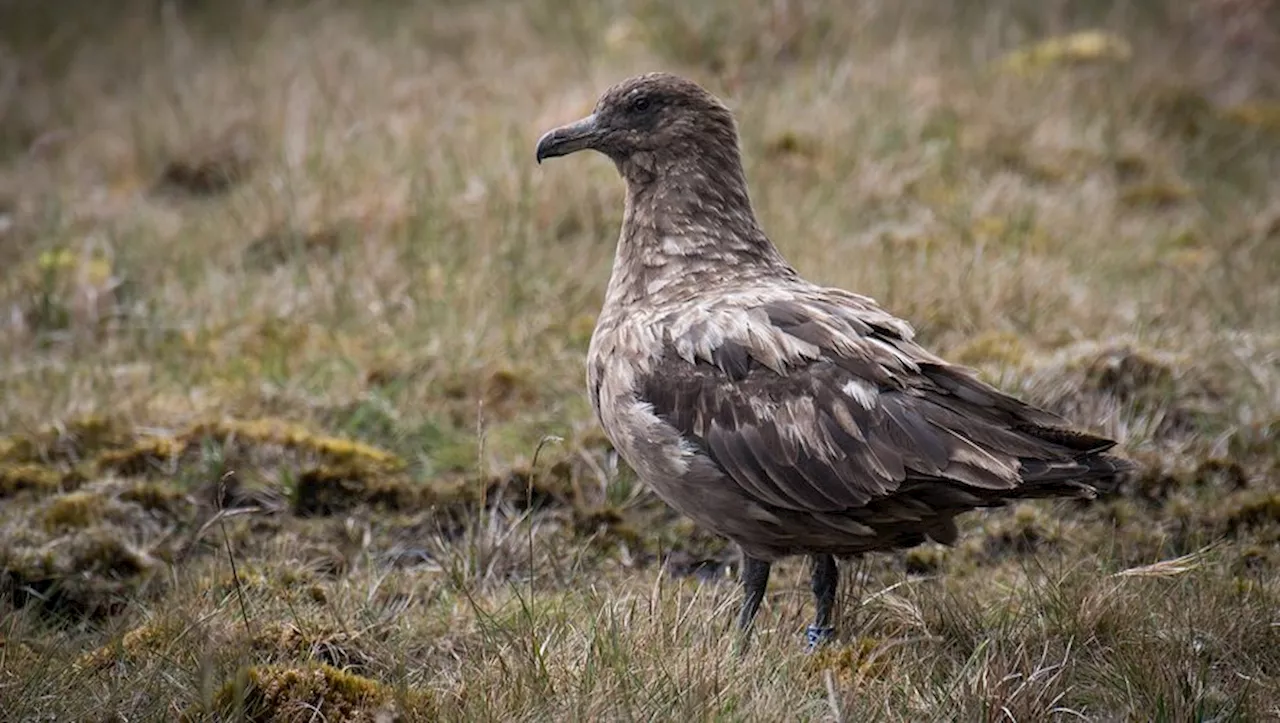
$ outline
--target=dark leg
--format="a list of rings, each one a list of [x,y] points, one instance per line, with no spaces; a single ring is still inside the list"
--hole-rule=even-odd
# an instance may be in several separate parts
[[[811,584],[816,606],[815,622],[806,629],[806,637],[811,650],[834,638],[835,630],[832,624],[832,617],[838,584],[839,572],[837,564],[833,556],[829,554],[818,554],[811,556],[812,564]]]
[[[770,563],[750,557],[744,553],[742,559],[741,578],[744,596],[738,622],[739,629],[743,632],[749,631],[763,599],[766,589],[771,567]]]

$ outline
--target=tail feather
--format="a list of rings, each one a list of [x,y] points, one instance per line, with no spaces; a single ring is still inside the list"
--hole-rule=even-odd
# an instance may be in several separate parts
[[[1020,459],[1023,483],[1011,491],[1015,497],[1031,498],[1065,496],[1070,497],[1092,497],[1113,492],[1136,467],[1131,461],[1117,456],[1098,452],[1084,454],[1069,460],[1054,460]]]

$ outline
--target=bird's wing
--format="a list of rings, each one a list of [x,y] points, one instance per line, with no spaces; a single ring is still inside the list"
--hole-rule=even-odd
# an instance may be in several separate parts
[[[903,485],[924,482],[982,495],[1038,482],[1063,484],[1090,474],[1087,456],[1112,446],[1110,440],[1071,432],[1063,419],[1025,404],[983,383],[966,370],[946,364],[911,341],[911,327],[877,308],[870,299],[838,290],[822,289],[808,293],[726,301],[686,308],[668,319],[661,357],[637,380],[639,397],[685,437],[700,445],[738,484],[759,501],[783,509],[836,513],[891,495]]]

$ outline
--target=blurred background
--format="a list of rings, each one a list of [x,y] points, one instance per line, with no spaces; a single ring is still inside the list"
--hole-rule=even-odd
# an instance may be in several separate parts
[[[1257,719],[1279,714],[1276,548],[1280,530],[1280,4],[1269,0],[727,2],[286,0],[59,2],[0,0],[0,602],[0,697],[17,718],[51,710],[73,719],[105,701],[122,719],[224,714],[249,701],[285,721],[307,700],[337,718],[387,710],[439,717],[654,716],[933,718],[1039,719],[1057,706],[1091,719]],[[686,74],[723,98],[737,114],[753,202],[773,242],[809,279],[866,293],[913,324],[927,347],[1116,440],[1146,471],[1117,496],[1087,509],[1038,503],[972,517],[956,550],[927,547],[866,562],[858,578],[874,589],[922,576],[949,580],[906,588],[859,609],[865,634],[817,663],[792,653],[805,598],[802,565],[778,576],[763,651],[730,674],[718,656],[679,657],[723,636],[717,611],[734,600],[735,552],[672,514],[617,465],[587,406],[582,362],[609,272],[624,192],[612,164],[598,155],[535,166],[532,149],[541,132],[586,113],[609,84],[651,69]],[[628,603],[657,612],[602,633]],[[1181,558],[1120,585],[1107,575]]]

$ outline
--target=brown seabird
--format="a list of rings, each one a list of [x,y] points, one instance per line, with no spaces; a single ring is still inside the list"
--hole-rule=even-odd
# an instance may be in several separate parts
[[[537,161],[590,148],[612,158],[627,187],[624,217],[610,281],[589,349],[586,374],[593,411],[620,455],[667,504],[741,547],[744,597],[738,621],[748,631],[765,592],[771,563],[788,555],[811,555],[817,618],[807,631],[811,646],[833,636],[832,611],[838,579],[836,558],[957,539],[954,516],[974,508],[998,506],[1013,498],[1090,497],[1114,484],[1130,463],[1105,453],[1115,442],[1070,429],[1066,420],[1007,395],[916,344],[910,325],[883,310],[869,297],[808,282],[787,262],[763,232],[750,203],[733,115],[721,101],[689,80],[662,72],[627,79],[605,91],[590,116],[547,132],[536,144]]]

